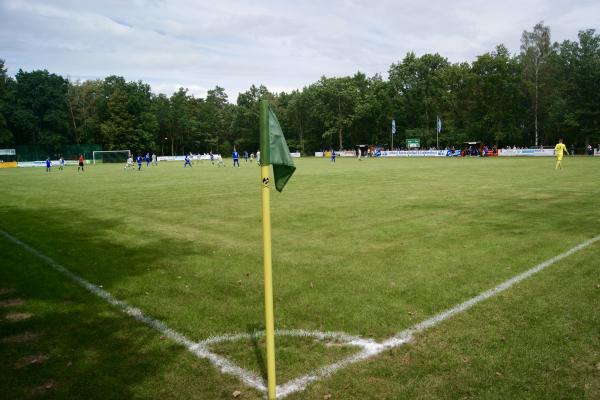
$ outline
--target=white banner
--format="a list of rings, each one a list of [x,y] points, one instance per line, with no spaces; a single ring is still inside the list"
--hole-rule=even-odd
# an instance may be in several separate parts
[[[15,149],[0,149],[0,155],[16,155],[16,153]]]
[[[34,161],[30,162],[19,162],[17,163],[17,167],[46,167],[46,161]],[[65,160],[65,164],[66,166],[71,165],[79,165],[79,164],[78,160]],[[51,165],[52,167],[56,167],[60,165],[60,161],[58,160],[51,160]],[[90,164],[90,160],[85,160],[85,164]]]
[[[554,149],[499,149],[498,155],[501,156],[554,156]]]
[[[182,155],[183,156],[161,156],[157,157],[157,161],[184,161],[186,156]],[[201,155],[193,155],[189,158],[192,160],[210,160],[210,155],[208,154],[203,154]],[[220,154],[213,154],[214,160],[221,160],[222,158]]]
[[[314,155],[314,157],[324,157],[324,152],[315,152]]]
[[[301,153],[299,152],[294,152],[289,154],[291,154],[291,157],[295,158],[299,158],[301,157]]]
[[[449,154],[450,150],[397,150],[395,151],[381,151],[380,154],[381,157],[445,157],[453,154]],[[377,155],[377,151],[375,154]]]
[[[596,149],[594,149],[594,156],[600,156],[600,150]]]

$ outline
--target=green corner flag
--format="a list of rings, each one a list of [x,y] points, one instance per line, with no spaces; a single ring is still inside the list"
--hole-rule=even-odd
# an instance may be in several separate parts
[[[276,190],[277,189],[280,193],[296,169],[279,123],[267,100],[261,100],[259,121],[260,135],[261,190],[262,204],[263,248],[264,272],[265,320],[265,334],[267,362],[267,384],[268,400],[276,400],[275,338],[273,296],[272,263],[271,238],[269,168],[272,164]]]
[[[266,126],[261,127],[260,148],[261,152],[260,163],[265,166],[272,165],[276,190],[281,192],[296,169],[284,136],[276,115],[270,107],[267,100],[261,100],[261,114],[263,114],[263,122]]]

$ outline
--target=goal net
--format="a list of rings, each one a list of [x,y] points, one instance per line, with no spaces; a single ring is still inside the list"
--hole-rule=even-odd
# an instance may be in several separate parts
[[[130,153],[130,150],[114,150],[110,151],[93,151],[93,164],[100,163],[125,163]]]

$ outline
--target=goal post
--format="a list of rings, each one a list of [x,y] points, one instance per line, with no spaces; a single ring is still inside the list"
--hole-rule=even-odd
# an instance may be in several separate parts
[[[127,159],[131,153],[130,150],[112,150],[108,151],[93,151],[92,156],[93,154],[93,164],[100,163],[125,163]]]

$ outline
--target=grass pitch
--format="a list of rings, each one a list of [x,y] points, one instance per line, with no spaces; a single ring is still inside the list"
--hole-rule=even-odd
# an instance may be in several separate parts
[[[276,328],[336,331],[381,340],[473,296],[600,233],[600,160],[585,158],[565,159],[564,170],[554,171],[553,159],[339,159],[335,166],[326,159],[299,159],[296,173],[282,194],[272,194],[273,250]],[[248,333],[263,329],[263,315],[259,168],[242,162],[240,169],[218,168],[207,163],[184,169],[181,162],[124,172],[122,165],[92,165],[82,174],[72,167],[47,174],[41,169],[0,170],[0,227],[79,275],[196,341],[223,334]],[[331,394],[333,399],[462,398],[599,398],[600,392],[600,247],[597,243],[507,291],[420,335],[412,342],[344,370],[288,398],[311,399]],[[231,377],[96,298],[6,239],[0,236],[0,362],[3,366],[0,393],[9,398],[29,398],[43,394],[50,398],[231,398],[235,389],[251,400],[263,396]],[[325,346],[306,339],[277,338],[279,384],[350,353],[353,348]],[[261,340],[222,343],[213,350],[262,375],[265,367]]]

